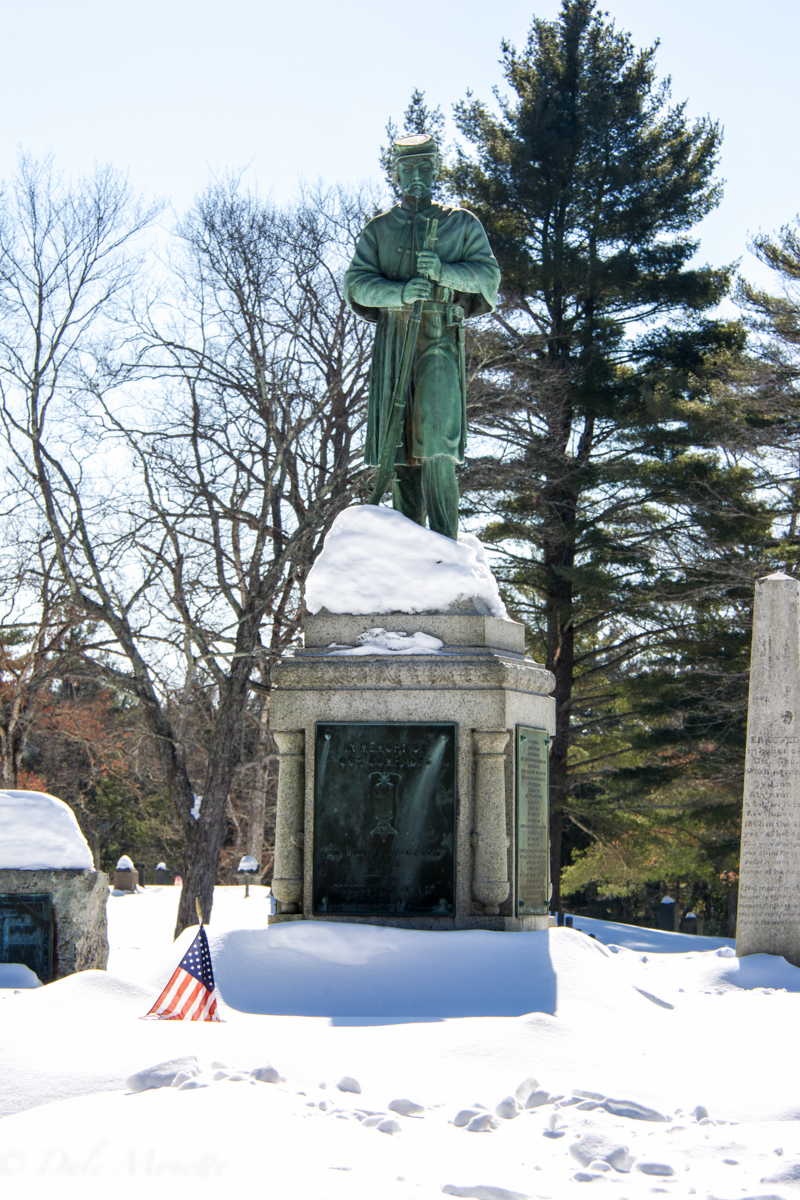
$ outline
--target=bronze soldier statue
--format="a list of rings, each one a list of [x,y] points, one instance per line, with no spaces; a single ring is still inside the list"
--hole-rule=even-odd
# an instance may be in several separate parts
[[[346,302],[356,314],[377,324],[371,369],[365,458],[366,464],[394,463],[393,507],[417,523],[456,540],[458,530],[458,488],[454,466],[464,461],[466,441],[466,389],[463,320],[494,310],[501,273],[480,221],[469,210],[432,203],[431,192],[439,171],[439,153],[435,141],[425,134],[400,138],[393,146],[395,176],[403,193],[401,202],[371,221],[362,232],[344,282]],[[401,422],[390,428],[390,417],[394,407]],[[372,499],[377,502],[384,487],[379,484]]]

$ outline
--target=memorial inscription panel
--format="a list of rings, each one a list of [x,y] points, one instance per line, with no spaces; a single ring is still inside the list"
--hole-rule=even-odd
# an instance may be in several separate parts
[[[748,739],[745,778],[745,799],[742,833],[742,870],[738,899],[738,921],[743,931],[754,924],[762,938],[784,938],[788,923],[800,927],[800,862],[800,737],[774,731],[752,734]]]
[[[452,916],[455,894],[455,854],[457,731],[456,724],[344,723],[316,724],[313,873],[313,912],[320,915]]]
[[[23,964],[35,973],[43,984],[50,982],[53,972],[53,911],[52,894],[25,894],[9,893],[0,895],[0,962]]]
[[[517,725],[515,745],[516,781],[516,851],[515,874],[516,916],[546,915],[549,905],[549,737],[547,731]]]

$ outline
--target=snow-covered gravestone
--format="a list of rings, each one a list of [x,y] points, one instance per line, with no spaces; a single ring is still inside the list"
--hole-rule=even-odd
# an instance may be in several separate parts
[[[411,928],[527,930],[546,926],[549,894],[547,796],[548,738],[554,731],[553,675],[525,656],[525,626],[509,620],[482,544],[469,534],[456,541],[428,530],[392,510],[370,505],[346,510],[336,519],[308,576],[305,595],[304,648],[284,658],[273,668],[270,723],[280,753],[273,889],[279,909],[271,920],[325,919],[373,922]]]
[[[69,806],[55,797],[40,792],[0,791],[0,962],[24,964],[35,971],[43,983],[85,969],[105,969],[108,957],[106,906],[108,898],[108,876],[94,869],[91,851]]]
[[[113,887],[115,891],[120,891],[136,893],[139,883],[139,873],[128,855],[122,855],[117,863],[113,879]]]
[[[779,572],[756,582],[752,641],[736,945],[737,955],[768,953],[782,956],[795,966],[800,966],[800,582]]]

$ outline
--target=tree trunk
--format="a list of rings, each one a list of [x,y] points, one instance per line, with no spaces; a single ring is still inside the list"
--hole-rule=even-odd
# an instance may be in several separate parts
[[[572,465],[564,455],[560,458],[559,482],[552,488],[545,488],[547,525],[543,545],[543,555],[547,634],[547,651],[546,666],[556,676],[554,690],[556,730],[550,753],[550,786],[549,790],[551,821],[551,877],[553,884],[552,908],[558,912],[560,904],[560,875],[562,866],[563,812],[568,796],[568,763],[572,691],[574,679],[574,637],[572,572],[575,558],[575,526],[577,498],[573,490],[564,486],[563,480]]]
[[[248,697],[252,653],[256,640],[259,619],[252,614],[261,612],[263,601],[256,593],[252,599],[251,612],[240,614],[238,635],[230,673],[220,693],[219,706],[209,749],[208,767],[198,820],[189,819],[186,827],[185,870],[175,932],[175,938],[186,928],[197,923],[196,900],[200,901],[204,921],[208,921],[211,915],[216,874],[227,822],[227,806],[238,756],[238,734],[243,711]]]
[[[549,907],[552,912],[561,912],[560,880],[560,868],[562,849],[562,841],[564,814],[562,810],[551,811],[550,818],[550,847],[551,867],[552,895]],[[559,869],[554,869],[558,863]]]
[[[579,495],[581,491],[581,473],[588,463],[594,432],[594,419],[586,417],[575,458],[567,453],[573,424],[573,409],[567,402],[556,409],[551,425],[551,435],[555,447],[543,494],[545,521],[543,557],[547,631],[547,667],[555,676],[556,731],[550,758],[551,849],[552,908],[557,911],[560,907],[560,874],[562,869],[564,813],[569,793],[568,766],[575,652],[574,599],[574,576]]]

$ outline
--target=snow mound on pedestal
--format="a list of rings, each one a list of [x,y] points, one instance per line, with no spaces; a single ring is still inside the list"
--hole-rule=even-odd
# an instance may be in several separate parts
[[[370,505],[348,508],[337,517],[325,539],[323,549],[307,576],[305,602],[310,614],[324,609],[334,614],[443,613],[475,613],[509,619],[484,548],[475,536],[461,533],[457,542],[420,526],[394,510]]]
[[[71,808],[63,801],[45,792],[0,791],[0,869],[94,869],[92,855]]]

